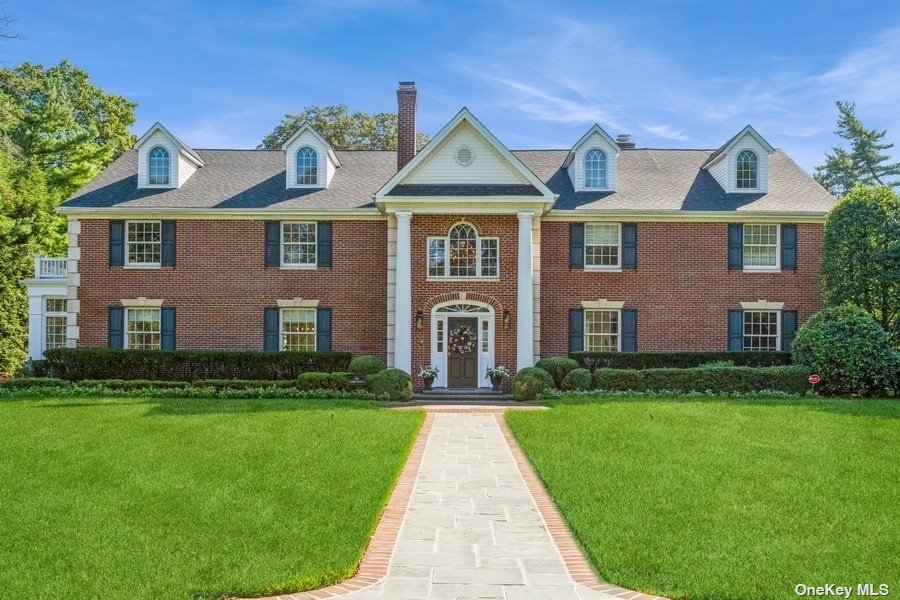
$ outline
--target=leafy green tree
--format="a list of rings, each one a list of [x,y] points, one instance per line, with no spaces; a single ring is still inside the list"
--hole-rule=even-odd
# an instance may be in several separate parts
[[[887,130],[866,129],[855,113],[855,102],[839,101],[836,104],[840,114],[835,134],[850,142],[849,150],[841,147],[833,146],[833,154],[826,154],[826,163],[816,167],[815,179],[833,194],[839,196],[847,192],[857,185],[875,185],[895,187],[900,186],[900,180],[892,181],[891,178],[900,175],[900,163],[890,163],[891,156],[885,152],[894,146],[882,142]]]
[[[853,304],[863,309],[878,321],[890,335],[894,347],[900,347],[900,198],[888,187],[866,187],[858,186],[849,191],[828,214],[825,225],[822,282],[824,299],[827,306]]]
[[[358,111],[351,114],[345,104],[331,106],[308,106],[300,114],[287,114],[269,135],[264,137],[258,149],[279,149],[304,123],[309,122],[335,150],[395,150],[397,146],[397,115],[393,113],[379,113],[371,114]],[[424,146],[430,138],[426,133],[418,132],[417,137],[418,148]]]

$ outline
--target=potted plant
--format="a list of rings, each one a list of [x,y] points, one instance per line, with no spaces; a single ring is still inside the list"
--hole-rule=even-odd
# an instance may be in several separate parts
[[[432,390],[432,385],[438,373],[438,369],[430,365],[427,365],[421,369],[419,375],[423,380],[425,390]]]
[[[503,380],[509,376],[509,372],[505,366],[488,367],[486,374],[486,378],[489,378],[492,384],[493,391],[499,392]]]

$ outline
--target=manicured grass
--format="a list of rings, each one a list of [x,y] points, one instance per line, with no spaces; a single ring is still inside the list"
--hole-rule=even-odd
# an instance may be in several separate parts
[[[49,399],[0,401],[0,598],[216,598],[229,594],[246,595],[310,589],[337,581],[353,574],[424,418],[421,412],[391,411],[363,401],[239,400]]]
[[[796,598],[794,587],[797,583],[854,585],[867,582],[890,584],[891,596],[900,594],[900,404],[897,400],[751,399],[692,400],[595,398],[591,400],[565,398],[549,411],[508,411],[507,421],[603,579],[628,588],[693,600]]]

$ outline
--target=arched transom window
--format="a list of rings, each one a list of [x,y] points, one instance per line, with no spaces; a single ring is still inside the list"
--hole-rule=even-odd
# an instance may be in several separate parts
[[[736,168],[736,187],[739,189],[754,189],[758,188],[758,159],[756,154],[750,150],[744,150],[739,153],[737,157]]]
[[[296,171],[296,183],[300,185],[316,185],[318,182],[318,167],[317,152],[313,149],[309,147],[303,147],[297,152]]]
[[[451,227],[446,237],[428,237],[428,277],[449,277],[456,278],[497,277],[499,273],[499,238],[479,236],[474,227],[467,223],[459,223]]]
[[[602,150],[596,149],[592,149],[586,153],[584,160],[585,188],[607,188],[607,159],[606,155]]]
[[[170,182],[170,158],[168,150],[162,147],[154,147],[150,152],[148,156],[148,183],[151,185],[168,185]]]

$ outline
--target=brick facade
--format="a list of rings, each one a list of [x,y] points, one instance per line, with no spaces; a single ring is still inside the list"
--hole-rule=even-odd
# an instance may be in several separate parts
[[[320,306],[333,308],[333,349],[375,355],[385,360],[387,319],[386,280],[386,221],[366,221],[333,220],[333,266],[306,271],[264,267],[264,220],[178,220],[177,225],[177,266],[152,269],[132,269],[108,266],[108,220],[82,220],[79,242],[81,249],[78,324],[80,328],[79,346],[105,346],[107,342],[107,309],[121,300],[142,297],[164,300],[164,305],[177,307],[176,345],[181,349],[263,349],[263,308],[276,306],[276,301],[297,298],[319,300]]]
[[[637,342],[639,351],[686,350],[727,350],[728,310],[741,308],[740,302],[763,300],[784,303],[785,310],[798,310],[798,327],[821,307],[819,280],[823,247],[823,225],[800,223],[797,227],[797,271],[763,272],[730,271],[727,267],[727,223],[699,223],[643,222],[638,224],[637,269],[615,273],[569,269],[569,224],[565,222],[542,222],[541,227],[541,356],[562,356],[568,353],[568,310],[581,307],[581,302],[602,299],[625,302],[625,308],[637,309]]]

